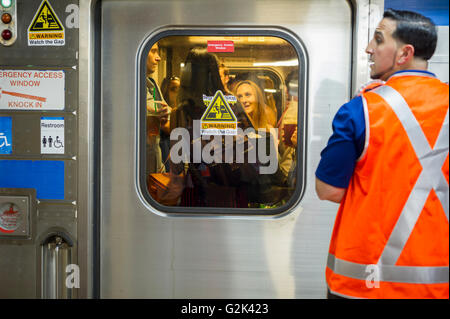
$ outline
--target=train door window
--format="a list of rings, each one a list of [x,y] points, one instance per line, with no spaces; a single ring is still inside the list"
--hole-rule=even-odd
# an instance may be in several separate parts
[[[306,58],[301,43],[285,33],[272,31],[273,35],[255,34],[255,31],[239,32],[232,36],[210,31],[215,34],[168,31],[149,40],[141,58],[140,95],[140,182],[143,193],[152,205],[160,210],[171,213],[245,214],[274,215],[282,214],[299,201],[304,189],[306,145],[305,141],[306,129]]]

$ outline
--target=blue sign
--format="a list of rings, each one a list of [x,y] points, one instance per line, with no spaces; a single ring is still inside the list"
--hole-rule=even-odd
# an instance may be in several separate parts
[[[0,117],[0,154],[12,154],[12,118],[10,117]]]
[[[64,200],[65,186],[65,166],[64,161],[45,161],[39,160],[35,161],[31,160],[0,160],[0,188],[36,188],[36,199]]]
[[[449,0],[426,0],[428,1],[420,0],[384,0],[384,8],[386,9],[390,8],[399,10],[403,10],[414,11],[420,13],[425,16],[431,19],[436,25],[441,26],[449,26]]]

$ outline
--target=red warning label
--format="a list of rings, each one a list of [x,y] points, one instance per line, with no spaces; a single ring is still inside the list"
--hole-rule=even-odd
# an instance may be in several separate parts
[[[7,203],[0,208],[0,232],[7,233],[11,233],[15,231],[20,225],[20,218],[21,216],[17,207],[17,206],[11,203]]]
[[[207,44],[207,51],[210,52],[234,52],[234,42],[232,41],[208,41]]]

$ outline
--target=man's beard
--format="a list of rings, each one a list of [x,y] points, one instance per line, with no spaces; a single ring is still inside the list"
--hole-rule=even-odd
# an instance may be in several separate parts
[[[395,62],[396,58],[395,55],[391,66],[386,70],[370,76],[373,80],[379,79],[383,78],[381,77],[387,73],[390,73],[395,67]]]

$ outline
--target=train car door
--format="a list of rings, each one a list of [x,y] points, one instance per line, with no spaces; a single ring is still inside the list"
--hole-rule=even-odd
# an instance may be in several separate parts
[[[320,151],[330,133],[330,123],[338,107],[350,98],[352,73],[352,48],[360,45],[353,40],[355,8],[351,2],[331,0],[299,1],[282,0],[274,2],[254,1],[105,1],[97,2],[97,14],[101,17],[99,46],[101,51],[99,58],[100,68],[95,80],[101,114],[97,123],[101,127],[99,237],[98,295],[104,298],[317,298],[325,297],[324,267],[336,206],[318,202],[313,189],[313,168],[317,165]],[[290,204],[273,209],[267,205],[238,210],[227,207],[204,207],[188,204],[165,207],[150,199],[145,189],[146,177],[142,158],[145,151],[145,98],[155,99],[164,76],[181,75],[181,88],[185,85],[181,68],[192,67],[184,64],[190,44],[201,45],[205,51],[210,42],[214,49],[224,52],[234,45],[237,50],[224,61],[233,65],[229,73],[238,77],[239,69],[264,65],[271,42],[279,46],[282,53],[271,67],[276,70],[294,64],[299,77],[295,91],[299,97],[298,118],[301,138],[299,176],[302,180],[302,189],[295,189]],[[152,89],[146,92],[145,75],[147,57],[157,42],[160,61]],[[239,56],[239,45],[255,47]],[[368,2],[357,9],[369,13]],[[186,50],[178,61],[178,54],[185,43]],[[286,75],[281,72],[280,83],[286,84]],[[206,95],[205,100],[210,101],[215,97]],[[219,126],[205,126],[210,129]]]

